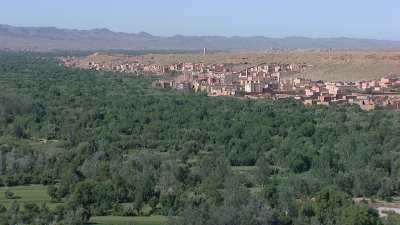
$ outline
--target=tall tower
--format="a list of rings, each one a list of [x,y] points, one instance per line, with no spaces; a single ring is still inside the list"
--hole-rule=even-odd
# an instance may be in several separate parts
[[[207,48],[204,48],[203,51],[203,56],[205,57],[207,54]]]

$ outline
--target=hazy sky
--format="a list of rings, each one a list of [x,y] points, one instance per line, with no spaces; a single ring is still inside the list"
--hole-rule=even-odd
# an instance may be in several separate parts
[[[400,40],[400,0],[83,0],[82,0],[0,0],[0,23],[5,24],[24,26],[56,26],[62,28],[77,28],[82,29],[101,28],[105,27],[116,31],[133,32],[145,31],[157,35],[168,36],[176,34],[193,35],[232,35],[247,36],[259,35],[274,37],[297,36],[320,37],[355,37]]]

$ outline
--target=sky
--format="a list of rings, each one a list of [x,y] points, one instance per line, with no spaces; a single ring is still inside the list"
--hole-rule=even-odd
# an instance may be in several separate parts
[[[154,35],[169,36],[178,34],[185,35],[263,36],[274,37],[302,36],[311,37],[346,37],[400,40],[400,0],[394,0],[0,0],[0,24],[6,24],[20,26],[55,26],[61,28],[88,29],[99,28],[106,28],[116,31],[134,33],[144,31]]]

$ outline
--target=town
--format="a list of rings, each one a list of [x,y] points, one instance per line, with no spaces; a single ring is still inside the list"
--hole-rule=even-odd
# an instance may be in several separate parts
[[[367,111],[379,108],[399,110],[400,106],[400,80],[398,75],[390,74],[379,79],[359,81],[341,81],[329,82],[320,80],[316,81],[300,76],[314,67],[306,63],[264,63],[248,66],[240,66],[226,63],[216,64],[208,64],[200,62],[183,62],[168,64],[145,63],[139,60],[121,63],[121,61],[111,60],[100,62],[90,61],[80,66],[88,69],[120,72],[149,75],[154,75],[159,77],[152,85],[158,88],[175,89],[181,91],[205,92],[210,96],[230,96],[255,99],[279,99],[292,98],[300,101],[307,105],[357,104],[362,109]],[[63,63],[67,66],[75,66],[79,65],[76,58],[64,58]],[[203,55],[206,56],[206,48]],[[97,52],[94,56],[98,56]],[[291,76],[299,76],[294,78]]]

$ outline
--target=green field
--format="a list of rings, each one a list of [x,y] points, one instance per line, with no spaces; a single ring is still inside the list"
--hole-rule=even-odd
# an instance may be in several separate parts
[[[100,217],[92,217],[91,222],[92,224],[105,225],[131,225],[129,224],[138,225],[164,225],[167,223],[168,219],[167,217],[161,216],[140,217],[129,217],[109,216],[104,216]]]
[[[41,185],[30,185],[28,186],[2,187],[0,189],[0,203],[7,207],[11,205],[14,200],[20,203],[33,203],[40,204],[45,203],[49,208],[53,209],[60,203],[52,203],[50,198],[47,193],[47,186]],[[162,216],[140,217],[129,217],[107,216],[101,217],[93,217],[91,221],[92,224],[105,225],[126,225],[130,224],[139,225],[164,225],[168,221],[167,217]],[[7,199],[5,196],[5,192],[8,190],[13,192],[17,199]]]
[[[233,172],[244,173],[254,172],[257,168],[256,166],[232,166],[231,168]]]
[[[52,203],[50,198],[47,193],[47,187],[42,185],[30,185],[28,186],[3,187],[0,188],[0,203],[6,206],[6,207],[10,205],[14,200],[20,203],[35,203],[40,204],[45,203],[48,207],[53,208],[58,204],[56,203]],[[5,197],[5,193],[7,190],[12,191],[17,198],[18,199],[8,199]]]
[[[63,151],[62,144],[62,142],[55,140],[49,140],[45,142],[41,142],[37,140],[30,140],[29,142],[30,144],[35,150],[44,151],[50,154],[56,154],[60,151]]]

